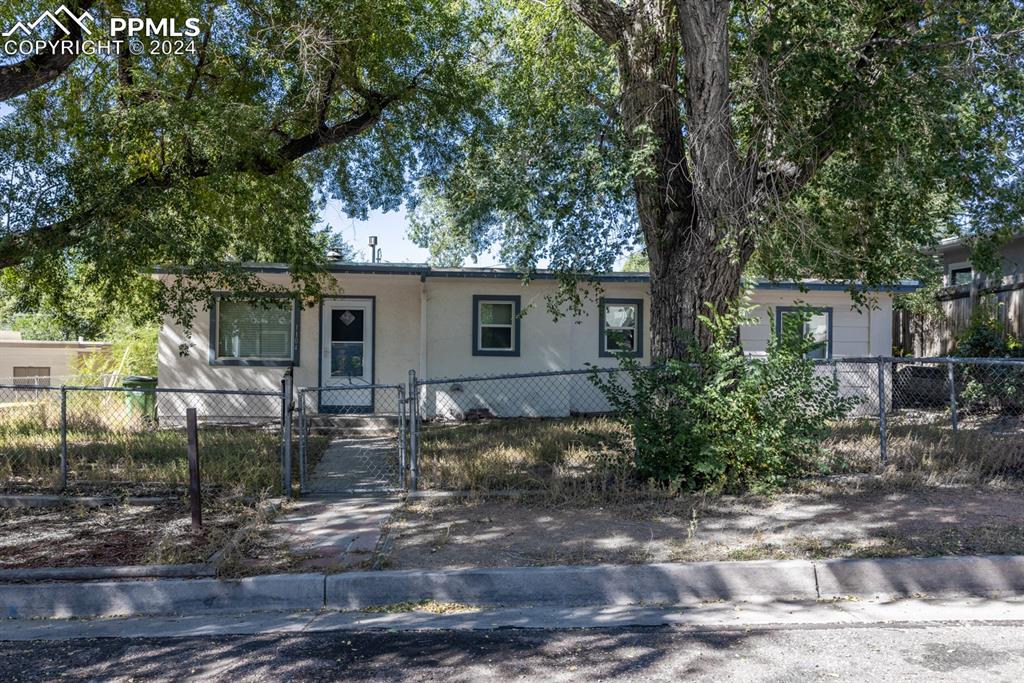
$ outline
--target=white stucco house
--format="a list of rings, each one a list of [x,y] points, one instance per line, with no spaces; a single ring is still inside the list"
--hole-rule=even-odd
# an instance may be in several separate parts
[[[110,353],[111,344],[107,342],[85,341],[48,341],[23,339],[19,332],[0,329],[0,384],[19,386],[55,386],[71,380],[78,371],[78,363],[88,355],[98,353]]]
[[[539,271],[527,285],[518,273],[496,268],[435,268],[423,265],[334,263],[330,268],[337,290],[310,309],[285,296],[263,306],[243,302],[226,293],[202,304],[189,338],[168,319],[159,336],[159,385],[166,387],[279,389],[283,369],[291,367],[297,388],[406,383],[410,369],[422,379],[489,375],[617,365],[616,352],[624,350],[644,361],[650,361],[649,275],[641,273],[607,273],[597,278],[603,291],[598,301],[588,300],[581,315],[553,318],[544,306],[558,284],[553,273]],[[760,324],[741,328],[741,343],[750,354],[764,354],[769,336],[769,315],[779,320],[802,304],[815,309],[808,326],[821,343],[816,353],[824,358],[890,355],[892,340],[892,293],[914,289],[910,282],[871,292],[872,305],[855,308],[844,286],[809,280],[802,283],[758,283],[751,292]],[[373,392],[354,402],[350,391],[343,400],[323,393],[320,411],[373,412]],[[251,263],[248,267],[267,283],[286,286],[290,280],[286,265]],[[190,344],[190,354],[179,355],[181,344]],[[168,278],[174,274],[158,272],[157,277]]]

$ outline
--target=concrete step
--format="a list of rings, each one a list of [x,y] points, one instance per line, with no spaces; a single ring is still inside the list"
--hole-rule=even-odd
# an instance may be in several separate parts
[[[311,435],[328,436],[334,438],[369,438],[393,436],[397,436],[397,427],[389,429],[383,428],[355,428],[324,426],[311,426],[307,432]]]
[[[398,415],[360,415],[320,413],[307,416],[307,424],[311,427],[326,427],[342,429],[376,429],[393,430],[398,428]]]

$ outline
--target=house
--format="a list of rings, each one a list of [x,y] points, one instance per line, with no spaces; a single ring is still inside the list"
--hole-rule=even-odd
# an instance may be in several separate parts
[[[956,353],[956,340],[969,325],[974,311],[984,303],[998,316],[1006,332],[1019,338],[1024,337],[1024,234],[1019,234],[998,247],[999,274],[977,272],[972,259],[972,246],[970,240],[960,237],[943,239],[932,253],[942,270],[944,287],[937,292],[936,299],[941,315],[920,315],[904,310],[894,311],[894,346],[899,354],[923,357],[944,356]]]
[[[313,308],[304,308],[287,296],[252,304],[224,294],[200,305],[206,310],[196,318],[190,337],[168,319],[159,336],[159,385],[169,387],[279,389],[283,369],[291,367],[297,387],[348,387],[371,384],[406,384],[411,369],[421,378],[463,377],[616,366],[616,353],[624,351],[647,363],[651,360],[649,275],[642,273],[609,273],[598,276],[601,301],[585,300],[583,313],[554,319],[546,309],[547,297],[557,290],[555,274],[540,271],[526,284],[519,273],[497,268],[435,268],[423,265],[335,263],[329,267],[338,287]],[[843,285],[811,281],[800,283],[757,283],[751,293],[759,323],[741,330],[742,345],[751,354],[765,353],[772,315],[778,323],[804,302],[814,309],[807,327],[821,343],[815,354],[822,358],[887,355],[891,352],[892,292],[912,289],[908,283],[872,293],[873,305],[855,309]],[[319,411],[366,412],[374,410],[374,391],[321,393]],[[269,284],[287,286],[290,281],[286,265],[250,264],[248,268]],[[185,357],[178,352],[183,343],[191,349]],[[173,278],[172,272],[160,272],[157,277]],[[571,404],[557,410],[573,411]]]
[[[977,274],[972,263],[970,241],[962,237],[954,237],[941,240],[935,251],[943,269],[945,287],[954,287],[971,284]],[[1003,277],[1024,275],[1024,232],[1000,245],[999,250],[1000,273]]]
[[[111,343],[105,342],[79,341],[48,341],[23,339],[20,332],[5,330],[0,330],[0,384],[24,386],[50,386],[64,383],[76,374],[79,361],[84,355],[96,353],[109,353]]]

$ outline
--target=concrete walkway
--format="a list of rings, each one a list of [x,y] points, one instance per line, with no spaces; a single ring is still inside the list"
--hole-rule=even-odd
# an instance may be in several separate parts
[[[309,477],[309,491],[314,494],[366,493],[393,490],[398,487],[397,439],[395,435],[368,437],[346,437],[333,440]]]
[[[289,511],[276,520],[273,525],[275,535],[289,546],[294,554],[303,558],[299,567],[305,570],[325,571],[358,567],[369,569],[383,530],[390,516],[400,502],[399,496],[358,497],[312,496],[296,502]]]
[[[686,629],[775,627],[780,628],[835,625],[858,627],[873,623],[904,624],[1003,622],[1024,623],[1024,602],[1019,598],[994,599],[966,598],[945,600],[779,601],[720,602],[668,607],[619,606],[615,607],[542,607],[469,610],[461,613],[439,614],[422,611],[377,612],[299,611],[78,620],[0,620],[0,641],[65,640],[80,638],[225,636],[235,634],[299,633],[376,630],[488,630],[502,628],[537,629],[602,628],[669,626]]]
[[[389,493],[398,487],[398,460],[396,434],[358,437],[349,436],[333,439],[309,478],[309,494],[293,504],[288,511],[273,523],[275,536],[288,545],[294,554],[301,558],[300,569],[311,571],[327,571],[356,568],[369,569],[384,529],[392,513],[400,503],[399,495]]]

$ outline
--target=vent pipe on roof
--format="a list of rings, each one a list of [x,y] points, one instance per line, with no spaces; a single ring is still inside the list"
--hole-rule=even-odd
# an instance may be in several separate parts
[[[381,250],[377,249],[378,239],[376,235],[370,235],[368,242],[370,249],[371,263],[379,263],[381,260]]]

